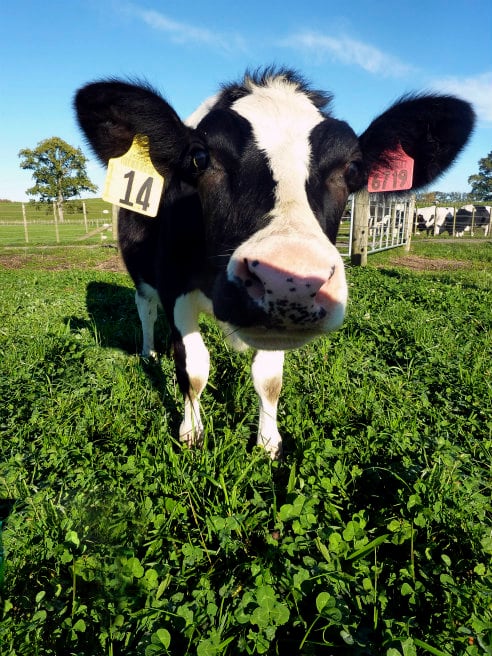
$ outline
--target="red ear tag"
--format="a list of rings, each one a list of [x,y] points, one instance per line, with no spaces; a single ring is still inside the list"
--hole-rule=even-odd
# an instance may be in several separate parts
[[[413,180],[414,160],[404,152],[400,144],[394,151],[387,151],[383,154],[390,160],[389,166],[376,167],[371,171],[368,181],[368,192],[391,192],[407,190],[412,188]]]

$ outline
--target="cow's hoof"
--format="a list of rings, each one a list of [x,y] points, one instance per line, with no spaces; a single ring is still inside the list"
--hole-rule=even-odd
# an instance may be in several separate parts
[[[157,351],[154,350],[150,350],[146,352],[141,351],[143,352],[140,354],[143,359],[153,362],[157,362],[159,361],[159,357]]]
[[[204,431],[202,425],[198,426],[189,427],[184,425],[184,421],[181,425],[179,433],[179,440],[181,444],[185,445],[190,448],[195,447],[202,447],[204,440]]]
[[[282,441],[280,435],[271,437],[260,435],[257,441],[258,446],[262,447],[268,454],[272,460],[278,460],[282,458],[283,454]]]

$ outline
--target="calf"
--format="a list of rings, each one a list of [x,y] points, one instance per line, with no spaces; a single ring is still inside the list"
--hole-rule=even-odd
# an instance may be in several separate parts
[[[103,162],[124,155],[139,134],[148,144],[151,163],[164,178],[164,190],[155,219],[124,208],[119,211],[119,242],[124,261],[136,287],[136,302],[143,329],[143,355],[154,355],[153,327],[159,303],[164,308],[171,330],[177,379],[185,400],[179,440],[190,445],[202,442],[203,430],[199,401],[209,375],[209,354],[199,333],[199,315],[203,312],[215,315],[236,347],[256,349],[251,372],[260,405],[258,441],[274,459],[281,454],[281,440],[276,419],[282,377],[284,350],[299,347],[316,337],[337,329],[343,321],[348,296],[343,263],[334,243],[348,196],[366,185],[370,171],[393,165],[392,155],[401,147],[414,161],[412,189],[425,186],[449,166],[467,141],[474,122],[473,110],[466,102],[449,96],[418,95],[405,97],[372,122],[359,138],[347,124],[330,115],[330,95],[311,89],[295,72],[271,69],[247,74],[238,84],[229,84],[198,108],[188,121],[183,123],[169,104],[150,86],[113,80],[95,82],[79,90],[74,101],[79,123],[93,149]]]

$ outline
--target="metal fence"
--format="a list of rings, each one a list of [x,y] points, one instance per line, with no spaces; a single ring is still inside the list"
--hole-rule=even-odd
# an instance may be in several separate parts
[[[415,196],[396,197],[370,193],[363,191],[351,197],[342,221],[337,245],[342,256],[350,257],[354,264],[365,264],[368,254],[403,246],[409,247],[414,218]]]

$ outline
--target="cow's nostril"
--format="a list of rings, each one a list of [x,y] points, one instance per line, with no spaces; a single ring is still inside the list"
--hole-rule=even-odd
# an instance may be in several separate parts
[[[258,267],[259,263],[257,259],[250,262],[247,258],[244,258],[243,263],[244,266],[240,269],[238,277],[241,279],[249,294],[252,298],[257,299],[261,298],[265,293],[265,284],[258,275],[254,272],[254,268]]]

